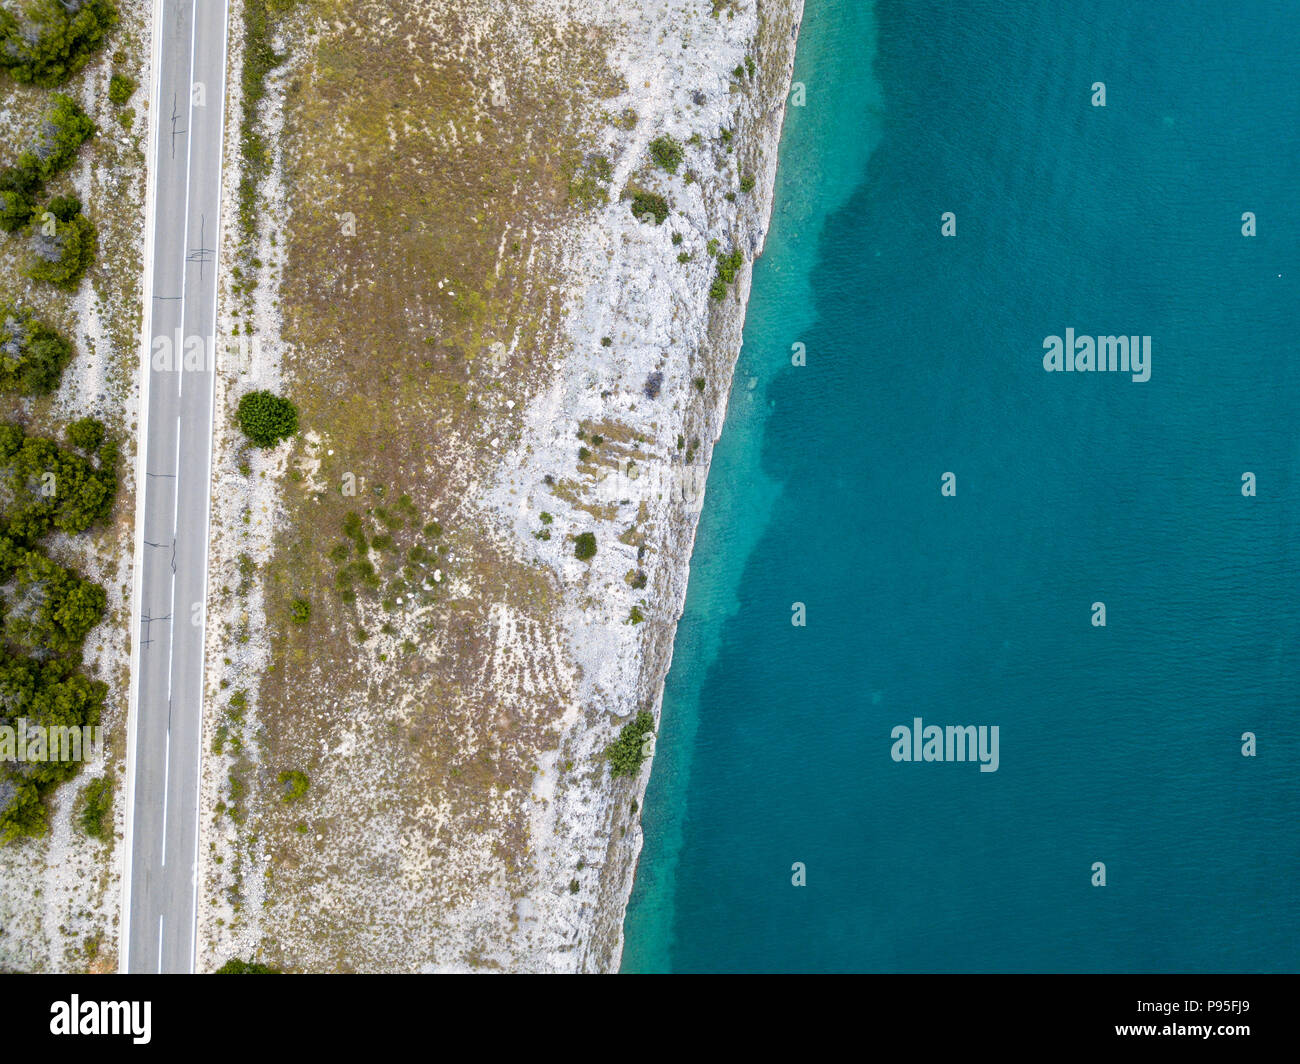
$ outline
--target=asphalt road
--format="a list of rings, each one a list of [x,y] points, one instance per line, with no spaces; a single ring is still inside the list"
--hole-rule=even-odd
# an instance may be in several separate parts
[[[227,0],[156,0],[151,120],[154,124],[144,294],[146,300],[138,452],[136,570],[133,609],[134,632],[130,707],[121,970],[133,972],[187,972],[194,971],[205,602],[214,378],[211,361],[215,323],[227,17]],[[196,354],[191,338],[199,338],[204,347]]]

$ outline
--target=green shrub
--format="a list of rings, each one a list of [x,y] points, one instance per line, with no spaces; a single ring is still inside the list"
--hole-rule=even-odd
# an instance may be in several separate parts
[[[31,279],[50,283],[66,290],[74,290],[95,258],[96,248],[96,232],[93,223],[80,212],[80,203],[73,197],[60,197],[50,201],[45,210],[32,217],[27,229],[31,254],[27,274]]]
[[[669,206],[665,198],[657,194],[645,191],[638,191],[633,194],[632,203],[632,213],[639,221],[653,220],[655,225],[661,225],[669,215]]]
[[[120,107],[126,104],[134,93],[137,86],[135,80],[125,75],[114,73],[110,79],[109,98],[113,104]]]
[[[265,390],[260,390],[243,395],[237,407],[237,421],[244,434],[255,446],[263,448],[274,446],[280,441],[296,434],[298,427],[298,415],[296,409],[291,401]]]
[[[291,803],[299,800],[307,793],[309,786],[309,778],[304,772],[293,770],[285,770],[279,774],[278,781],[283,787],[282,797],[284,802]]]
[[[575,557],[585,561],[594,557],[597,552],[596,538],[594,532],[584,532],[577,536],[575,542]]]
[[[100,778],[89,781],[82,792],[83,803],[79,818],[79,824],[84,834],[101,841],[107,841],[111,835],[112,781],[108,778]]]
[[[60,0],[30,0],[20,15],[0,9],[0,65],[17,81],[42,87],[51,87],[61,84],[83,67],[117,22],[117,11],[111,0],[81,0],[65,3]]]
[[[17,233],[28,224],[35,209],[35,204],[29,193],[21,188],[3,187],[8,176],[17,172],[10,168],[0,178],[0,229],[10,233]]]
[[[72,356],[72,346],[62,335],[32,316],[30,312],[10,306],[0,307],[0,390],[25,395],[46,395],[59,385],[62,372]]]
[[[0,496],[4,501],[3,525],[6,536],[3,541],[29,544],[54,529],[74,535],[109,515],[116,490],[116,446],[111,441],[100,444],[98,467],[76,452],[59,448],[53,441],[38,437],[26,437],[18,425],[0,421]],[[5,565],[0,560],[0,576],[4,575]]]
[[[292,621],[296,624],[302,625],[307,623],[310,618],[310,602],[301,598],[295,598],[292,602],[290,608],[290,613]]]
[[[67,427],[66,436],[69,445],[88,455],[98,454],[106,436],[106,431],[103,423],[92,417],[86,417],[73,422]]]
[[[6,641],[22,650],[41,656],[72,654],[79,652],[86,635],[102,618],[106,604],[106,592],[98,585],[84,580],[37,550],[16,550],[12,556],[15,584],[4,609],[3,634]]]
[[[43,117],[30,147],[19,156],[17,167],[32,174],[41,182],[47,182],[70,166],[82,146],[95,132],[95,124],[72,98],[63,94],[54,94],[54,107]]]
[[[606,755],[611,764],[611,777],[635,776],[641,767],[647,752],[645,748],[645,736],[654,734],[654,723],[652,715],[646,711],[639,711],[634,720],[622,728],[618,737],[607,749]]]
[[[723,300],[727,293],[728,286],[734,282],[737,273],[744,260],[741,252],[737,248],[728,255],[717,254],[717,273],[710,289],[710,296],[717,301]]]
[[[668,172],[675,174],[678,170],[684,158],[684,152],[682,144],[669,135],[663,135],[650,142],[649,148],[655,163]]]
[[[28,658],[8,651],[0,655],[0,705],[19,707],[29,726],[78,728],[98,724],[108,686],[79,674],[70,660]],[[82,762],[62,760],[16,762],[0,759],[0,845],[19,837],[35,837],[44,834],[48,820],[44,798],[64,782],[77,776]],[[103,825],[109,806],[110,794],[101,792],[95,802],[103,815],[96,825],[111,831],[111,823]]]

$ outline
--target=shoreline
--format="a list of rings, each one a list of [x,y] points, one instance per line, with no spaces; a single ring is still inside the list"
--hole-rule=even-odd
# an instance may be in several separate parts
[[[585,690],[585,700],[604,701],[620,726],[640,709],[650,709],[658,734],[665,685],[675,646],[677,626],[684,610],[692,555],[713,452],[724,426],[750,298],[754,260],[763,252],[771,224],[780,142],[804,8],[803,0],[780,0],[760,12],[757,36],[762,70],[760,91],[745,115],[755,126],[742,147],[761,168],[754,187],[755,203],[751,210],[721,211],[747,256],[733,293],[719,308],[706,304],[702,333],[695,338],[714,386],[709,387],[710,403],[680,426],[688,438],[698,435],[702,442],[702,474],[694,494],[685,488],[663,516],[667,535],[652,548],[665,557],[661,582],[652,576],[652,588],[670,604],[659,612],[668,616],[656,626],[645,624],[646,635],[633,650],[639,659],[634,680],[619,691]],[[601,881],[594,913],[585,922],[594,937],[579,963],[582,970],[619,970],[624,942],[624,921],[644,840],[640,817],[655,757],[651,753],[632,782],[600,780],[601,795],[583,794],[572,804],[604,803],[610,820],[593,834],[606,840]],[[588,735],[578,749],[599,759],[602,745],[593,746]],[[571,626],[575,644],[584,626],[580,620]],[[690,399],[690,384],[683,380],[684,399]],[[575,818],[588,832],[595,825]],[[612,742],[616,727],[602,737]]]
[[[779,110],[768,114],[764,154],[772,159],[761,184],[762,202],[759,208],[761,240],[755,259],[764,253],[772,222],[777,173],[780,165],[779,150],[804,12],[804,0],[791,0],[790,13],[793,25],[781,88]],[[647,662],[645,672],[646,687],[653,691],[654,715],[658,735],[662,715],[664,691],[676,647],[676,631],[682,615],[689,586],[690,566],[699,527],[698,510],[686,537],[678,543],[681,587],[671,634],[665,652]],[[739,297],[739,308],[730,321],[738,339],[726,373],[727,385],[715,413],[716,430],[709,445],[704,491],[712,468],[713,448],[721,438],[725,426],[735,371],[743,344],[743,332],[752,293],[753,261],[744,276],[744,288]],[[639,817],[628,857],[628,869],[619,907],[614,971],[620,970],[626,937],[626,917],[644,844],[644,835]],[[646,794],[654,766],[652,755],[636,783],[636,800],[640,809],[644,810]]]

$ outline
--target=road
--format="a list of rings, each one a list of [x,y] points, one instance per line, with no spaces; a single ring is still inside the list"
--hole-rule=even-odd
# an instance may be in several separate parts
[[[205,602],[214,380],[209,353],[214,347],[228,4],[223,0],[155,0],[149,190],[146,240],[140,414],[137,447],[136,558],[132,614],[132,669],[128,731],[126,834],[123,882],[121,970],[132,972],[189,972],[194,971]],[[204,355],[184,360],[184,338],[202,338]]]

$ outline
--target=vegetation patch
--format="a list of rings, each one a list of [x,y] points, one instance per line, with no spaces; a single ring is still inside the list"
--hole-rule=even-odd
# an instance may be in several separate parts
[[[607,749],[606,756],[610,764],[611,776],[615,778],[622,776],[632,777],[636,775],[649,751],[647,737],[654,735],[654,723],[652,714],[646,711],[640,711],[633,720],[622,728],[618,737]]]
[[[118,12],[111,0],[29,0],[16,10],[0,9],[0,67],[19,83],[50,87],[60,85],[84,66],[117,22]]]
[[[684,150],[682,144],[674,138],[668,135],[663,135],[650,142],[649,148],[652,157],[658,166],[670,173],[676,174],[684,158]]]
[[[296,434],[298,427],[298,415],[294,404],[289,400],[266,390],[260,390],[243,395],[238,405],[236,416],[241,431],[258,448],[268,448]]]

